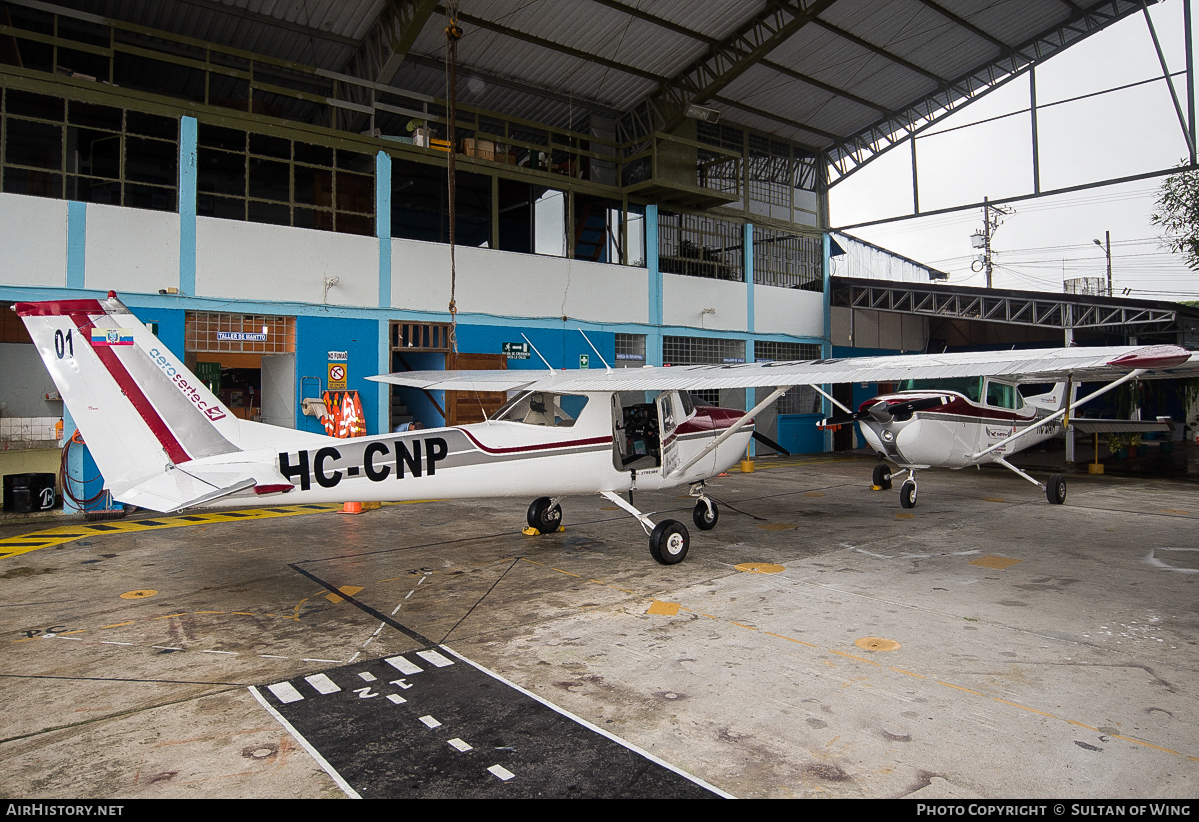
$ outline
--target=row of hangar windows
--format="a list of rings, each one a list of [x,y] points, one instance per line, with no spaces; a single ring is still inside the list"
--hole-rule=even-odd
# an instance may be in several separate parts
[[[0,90],[0,191],[166,211],[179,209],[179,119],[9,88]],[[376,219],[376,157],[362,152],[200,122],[197,137],[197,215],[372,236]],[[487,174],[456,172],[454,241],[463,245],[635,266],[646,265],[646,206]],[[659,268],[666,273],[739,281],[744,278],[743,224],[711,214],[661,210],[658,216]],[[390,199],[391,237],[445,243],[451,237],[446,167],[397,157],[392,159]],[[823,289],[821,243],[819,237],[754,226],[754,282],[817,291]]]

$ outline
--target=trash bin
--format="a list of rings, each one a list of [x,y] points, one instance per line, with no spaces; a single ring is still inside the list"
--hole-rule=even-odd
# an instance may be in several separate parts
[[[3,509],[5,513],[28,513],[49,510],[55,507],[55,473],[27,473],[3,475]]]

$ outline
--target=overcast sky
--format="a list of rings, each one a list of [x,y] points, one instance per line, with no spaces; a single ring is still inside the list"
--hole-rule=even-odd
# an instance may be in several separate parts
[[[1172,167],[1187,156],[1186,143],[1143,14],[1136,14],[1051,58],[1036,70],[1037,122],[1042,191]],[[1199,299],[1199,276],[1161,246],[1158,229],[1149,222],[1160,178],[1019,202],[993,235],[994,287],[1061,291],[1063,278],[1106,277],[1106,254],[1092,242],[1111,232],[1114,292],[1150,299]],[[1030,82],[1026,73],[939,123],[916,140],[921,212],[1033,192]],[[951,274],[950,284],[985,286],[984,275],[971,269],[978,251],[971,247],[971,234],[983,228],[982,208],[853,229],[849,233]],[[906,142],[876,159],[830,191],[831,224],[838,226],[912,213],[911,154]],[[1151,15],[1171,73],[1184,71],[1183,0],[1167,0],[1151,7]],[[1173,78],[1185,113],[1185,75]]]

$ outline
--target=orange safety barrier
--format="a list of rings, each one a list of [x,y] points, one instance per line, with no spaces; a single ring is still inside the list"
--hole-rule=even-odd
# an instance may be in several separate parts
[[[323,401],[328,413],[320,419],[328,436],[340,438],[351,438],[366,435],[365,419],[358,391],[331,392],[325,391],[323,397]],[[364,511],[361,502],[344,502],[342,513],[351,514],[360,514]]]
[[[358,391],[331,392],[325,391],[323,397],[323,401],[328,413],[320,419],[327,435],[339,438],[350,438],[366,435],[365,419]]]

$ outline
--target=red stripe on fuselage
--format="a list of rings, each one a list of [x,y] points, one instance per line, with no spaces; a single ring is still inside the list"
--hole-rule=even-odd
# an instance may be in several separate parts
[[[178,464],[190,461],[191,457],[183,448],[156,410],[120,361],[113,349],[107,346],[92,347],[92,349],[157,439],[173,463]],[[82,334],[84,328],[93,324],[87,314],[71,313],[70,317]],[[102,314],[104,312],[95,301],[81,301],[72,302],[92,302]]]
[[[600,437],[542,444],[504,448],[493,448],[485,445],[464,428],[456,428],[469,438],[474,445],[484,452],[491,454],[506,454],[565,448],[588,445],[607,444],[613,442],[611,437]]]
[[[1035,411],[1032,416],[1024,416],[1010,410],[983,407],[975,405],[963,397],[944,392],[914,393],[908,394],[879,396],[864,402],[859,406],[859,411],[863,411],[875,403],[884,401],[891,405],[901,404],[909,401],[941,396],[953,396],[953,400],[947,404],[922,409],[915,413],[941,413],[980,419],[1001,420],[1011,422],[1033,422],[1036,418]]]

